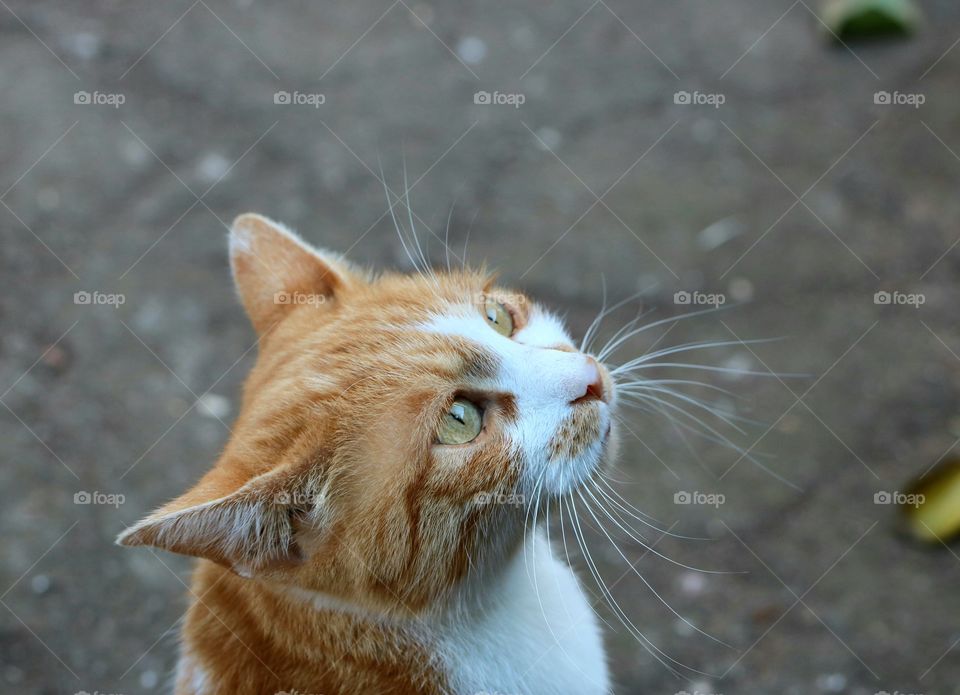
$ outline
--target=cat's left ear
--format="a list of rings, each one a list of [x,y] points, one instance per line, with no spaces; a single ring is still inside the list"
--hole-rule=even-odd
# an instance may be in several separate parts
[[[219,465],[213,469],[190,490],[129,528],[117,537],[117,543],[126,546],[151,546],[177,553],[210,560],[222,565],[243,576],[252,576],[262,572],[300,564],[311,552],[311,547],[325,531],[328,511],[322,483],[311,478],[310,473],[285,466],[267,472],[246,481],[237,478],[236,473]]]
[[[260,215],[248,213],[240,216],[234,221],[230,233],[230,260],[236,287],[245,308],[256,330],[262,334],[269,330],[289,312],[304,306],[316,307],[335,300],[337,296],[352,285],[366,281],[364,275],[337,255],[314,248],[284,226]]]

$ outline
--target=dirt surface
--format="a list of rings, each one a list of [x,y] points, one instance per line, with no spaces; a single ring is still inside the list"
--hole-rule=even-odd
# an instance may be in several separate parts
[[[719,294],[725,311],[652,328],[623,347],[615,364],[652,348],[710,339],[732,344],[676,357],[724,367],[810,375],[799,379],[666,370],[673,379],[704,379],[737,397],[695,387],[686,392],[756,420],[739,433],[701,411],[700,416],[758,459],[679,429],[660,414],[629,410],[615,488],[666,529],[710,540],[683,540],[646,529],[656,554],[617,533],[621,556],[582,509],[584,528],[597,566],[631,622],[665,654],[691,669],[679,680],[647,653],[601,602],[618,693],[960,693],[960,559],[955,548],[917,546],[899,530],[893,505],[875,503],[875,493],[898,491],[950,451],[960,435],[960,329],[957,324],[958,231],[960,6],[947,0],[923,3],[927,21],[911,40],[844,45],[828,41],[810,0],[421,3],[300,2],[0,2],[0,317],[0,434],[4,463],[0,469],[0,684],[10,693],[146,693],[164,690],[174,663],[176,630],[186,604],[188,560],[113,546],[115,534],[185,488],[212,464],[229,433],[243,379],[254,359],[254,338],[228,280],[224,222],[251,209],[284,220],[314,242],[376,267],[410,268],[388,216],[380,171],[393,191],[402,192],[404,162],[421,236],[441,264],[448,221],[453,255],[491,263],[506,278],[562,312],[581,335],[606,295],[617,300],[641,290],[650,321],[676,316]],[[598,598],[566,518],[572,560]],[[682,492],[709,495],[716,505],[674,503]],[[605,336],[636,311],[635,305],[606,325]],[[889,304],[876,303],[877,291],[901,293]],[[924,103],[874,103],[878,90],[897,100]],[[783,338],[743,347],[739,339]],[[701,635],[677,615],[728,645]]]

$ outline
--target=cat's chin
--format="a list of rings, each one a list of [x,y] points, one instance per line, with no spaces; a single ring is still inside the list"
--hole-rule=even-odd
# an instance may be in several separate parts
[[[601,416],[597,434],[577,456],[550,463],[543,475],[541,494],[551,497],[557,497],[571,495],[590,483],[607,460],[613,457],[617,447],[618,437],[612,414],[607,406],[600,406]]]

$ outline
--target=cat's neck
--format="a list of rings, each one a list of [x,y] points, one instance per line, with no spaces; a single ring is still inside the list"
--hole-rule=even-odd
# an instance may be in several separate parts
[[[533,531],[498,570],[463,585],[451,599],[413,617],[390,616],[321,592],[282,588],[239,578],[215,566],[200,568],[194,591],[209,610],[194,606],[188,619],[181,670],[191,667],[197,671],[221,645],[209,645],[211,628],[226,642],[236,642],[209,614],[226,610],[232,615],[222,619],[258,654],[274,654],[287,648],[307,658],[285,669],[331,670],[340,678],[359,678],[357,673],[342,673],[343,664],[364,665],[365,654],[384,672],[407,674],[417,684],[416,692],[479,692],[495,687],[504,692],[529,692],[529,684],[557,679],[559,691],[574,682],[579,693],[605,693],[607,677],[597,621],[571,569],[555,558],[542,533]],[[235,659],[227,662],[234,669],[238,658],[245,659],[253,670],[281,670],[272,664],[259,665],[234,644]],[[298,682],[282,686],[307,692]],[[317,681],[314,688],[341,681]],[[208,674],[217,683],[218,674]]]

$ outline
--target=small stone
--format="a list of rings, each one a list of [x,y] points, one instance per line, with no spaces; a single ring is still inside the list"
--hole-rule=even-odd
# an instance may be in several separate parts
[[[729,371],[723,373],[723,377],[729,380],[736,380],[741,379],[746,375],[742,372],[752,371],[754,366],[753,361],[747,356],[740,353],[729,358],[723,363],[723,367]]]
[[[80,60],[89,60],[97,56],[100,52],[103,44],[102,39],[98,35],[88,32],[79,32],[67,36],[64,43],[67,50]]]
[[[704,577],[701,573],[687,571],[681,577],[681,588],[686,594],[693,595],[697,595],[703,592],[706,584]]]
[[[121,146],[121,155],[124,161],[130,165],[139,166],[144,164],[149,160],[151,156],[148,150],[140,143],[134,139],[130,139],[123,142]]]
[[[17,667],[12,665],[4,667],[3,677],[6,682],[12,684],[18,684],[22,682],[24,678],[24,671]]]
[[[828,692],[843,692],[846,687],[847,679],[843,674],[836,673],[834,674],[823,674],[818,676],[816,681],[819,689]]]
[[[702,680],[691,683],[692,693],[701,693],[705,694],[710,693],[715,693],[717,692],[713,685],[706,681]]]
[[[210,393],[206,393],[200,397],[197,407],[198,411],[202,416],[219,419],[223,419],[229,415],[231,411],[231,404],[229,399],[221,395]]]
[[[69,360],[69,354],[63,346],[58,344],[47,348],[43,354],[42,361],[44,365],[56,371],[61,371],[68,366]]]
[[[199,162],[196,168],[197,174],[202,181],[212,184],[219,181],[225,177],[231,166],[231,162],[225,157],[218,153],[207,153]]]
[[[719,247],[742,233],[744,229],[743,225],[734,217],[727,217],[711,224],[701,231],[698,236],[698,242],[701,248],[705,251],[711,251]]]
[[[555,150],[560,144],[562,140],[562,134],[557,130],[550,127],[542,127],[537,132],[538,140],[537,145],[544,150]]]
[[[159,676],[154,670],[147,670],[140,674],[139,680],[141,687],[148,689],[152,689],[156,687],[159,681]]]
[[[461,59],[469,65],[476,65],[483,61],[487,53],[487,45],[481,38],[469,36],[471,37],[465,37],[458,43],[456,52]]]
[[[40,595],[45,594],[49,589],[51,585],[51,582],[48,576],[44,574],[38,574],[31,578],[31,588],[34,593]]]
[[[752,283],[748,278],[738,277],[732,279],[729,285],[728,290],[731,298],[737,302],[746,302],[752,300],[754,293],[754,288]]]

